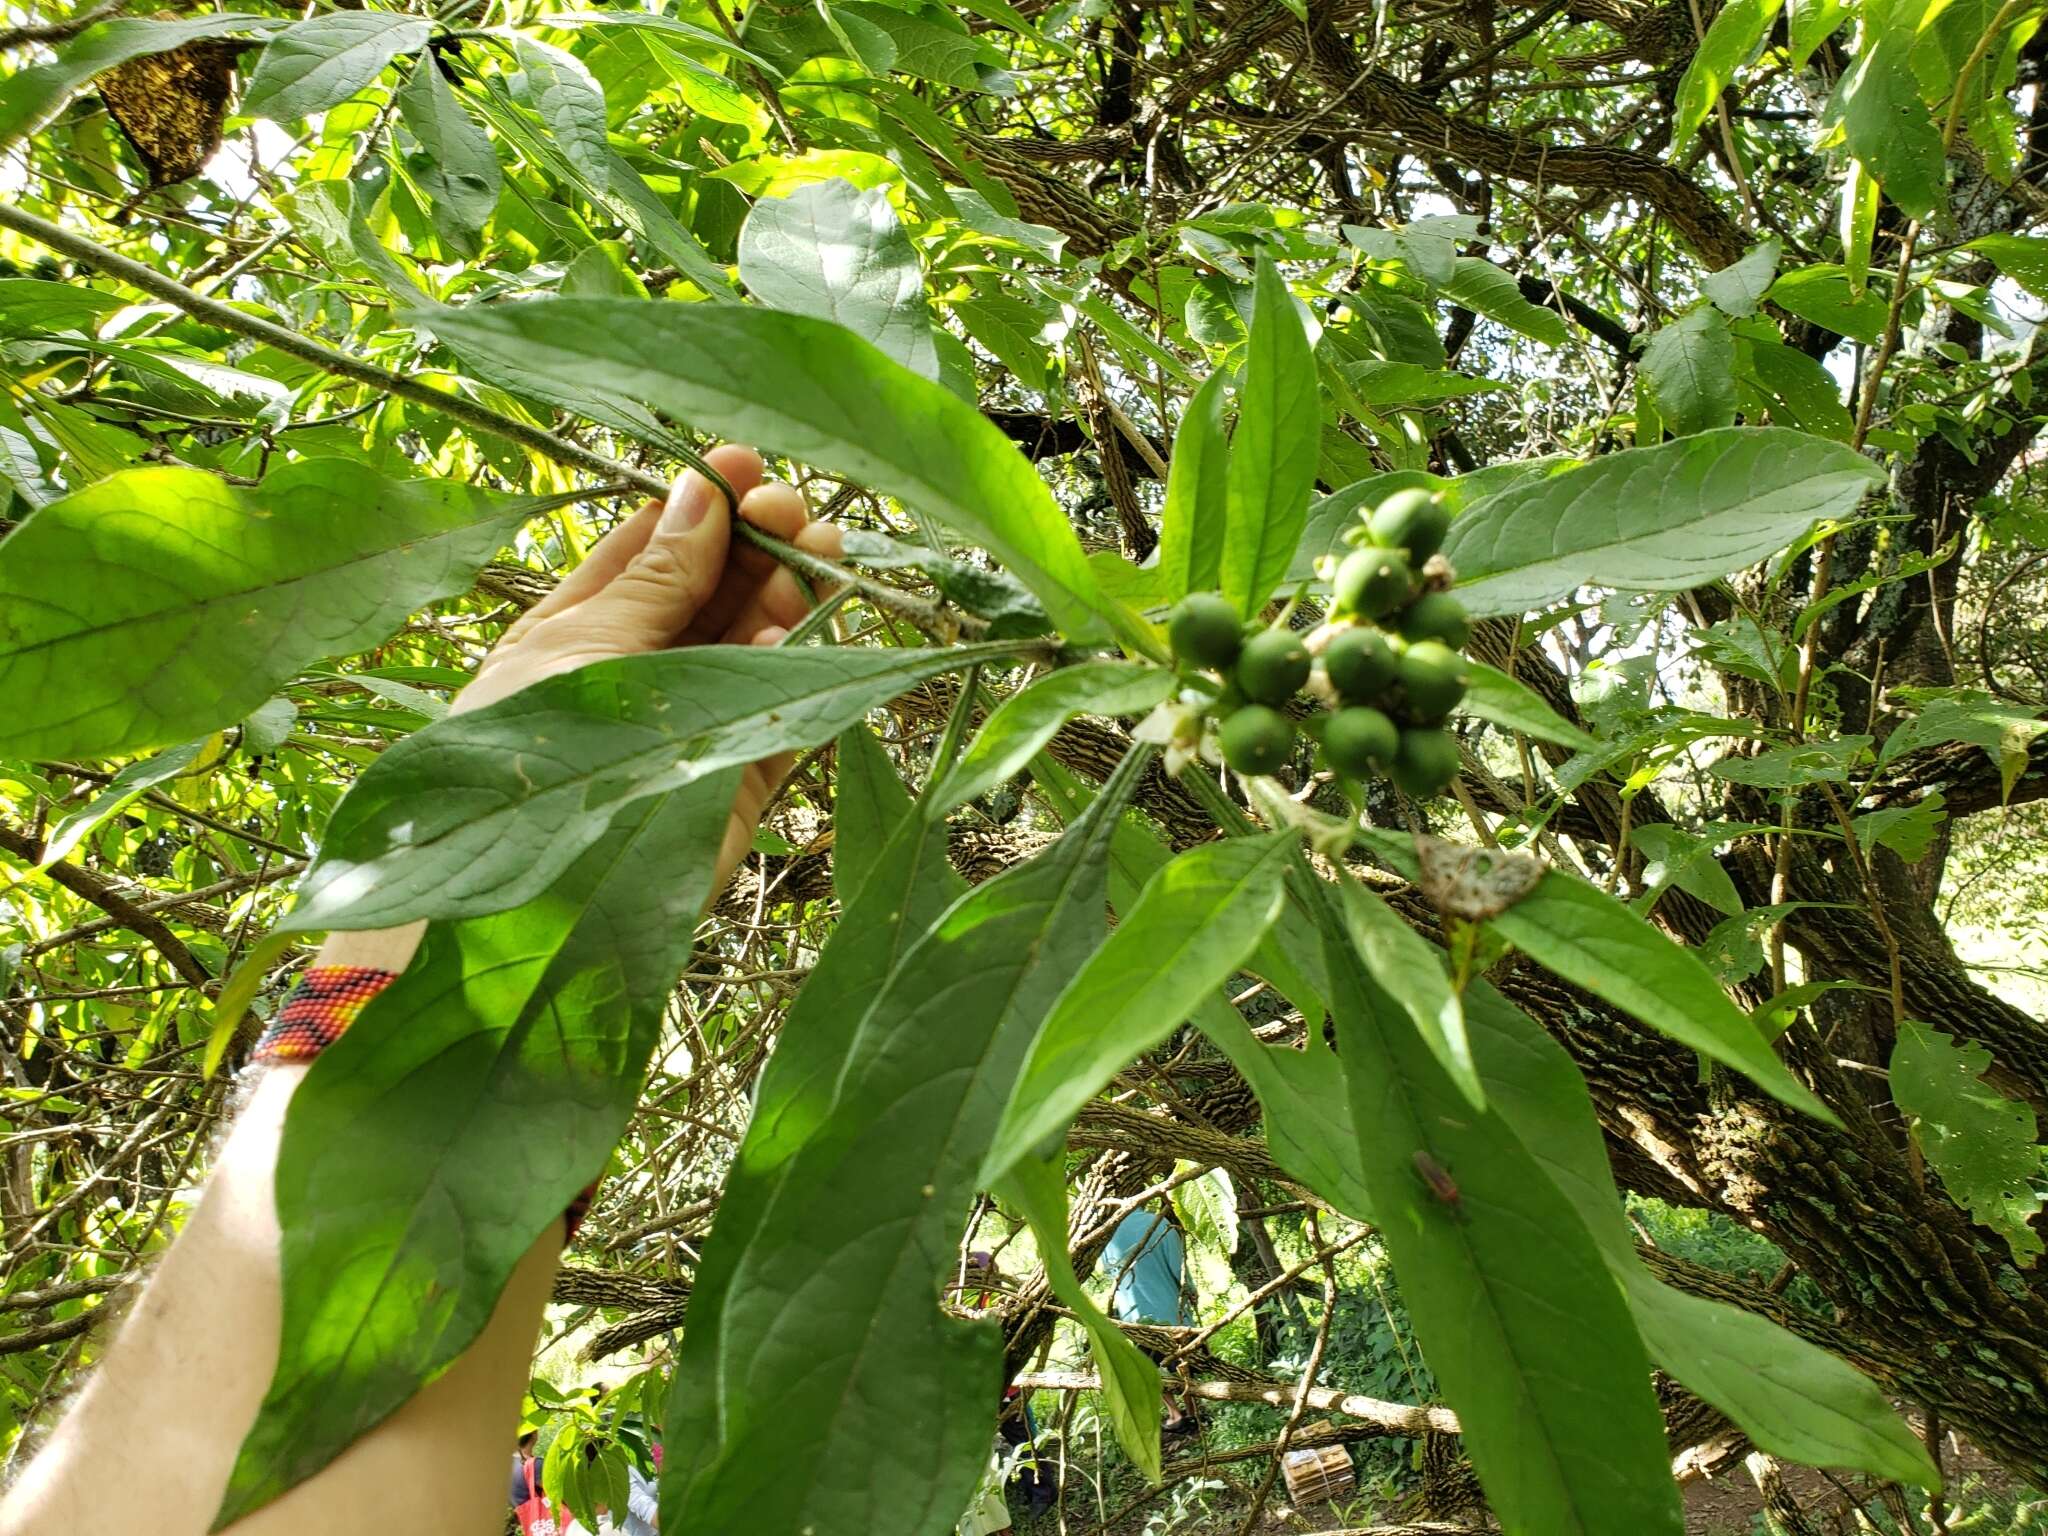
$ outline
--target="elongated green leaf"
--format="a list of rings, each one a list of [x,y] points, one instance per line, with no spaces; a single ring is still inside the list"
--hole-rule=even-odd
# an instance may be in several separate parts
[[[278,1366],[258,1419],[244,1443],[217,1519],[237,1519],[312,1474],[462,1352],[487,1323],[512,1268],[601,1166],[631,1114],[670,988],[687,957],[727,824],[737,768],[643,803],[531,908],[429,928],[415,960],[310,1070],[288,1112],[276,1179],[283,1248],[284,1319]]]
[[[1852,159],[1844,178],[1839,225],[1843,248],[1843,265],[1852,299],[1860,297],[1866,285],[1881,196],[1878,184],[1859,162]]]
[[[295,24],[268,42],[240,103],[243,112],[288,123],[344,102],[372,82],[396,56],[424,49],[431,28],[428,21],[380,11],[333,11]]]
[[[1908,58],[1914,34],[1911,21],[1903,20],[1865,41],[1848,73],[1840,79],[1823,112],[1823,124],[1840,128],[1849,150],[1894,201],[1915,219],[1930,219],[1947,206],[1944,153],[1941,133],[1921,95]]]
[[[1001,653],[1001,647],[912,650],[704,646],[608,659],[542,681],[480,710],[440,721],[383,752],[337,809],[288,925],[298,928],[377,927],[421,917],[470,916],[509,909],[537,894],[595,840],[622,805],[738,764],[825,741],[916,682]]]
[[[2043,1253],[2043,1241],[2031,1224],[2043,1205],[2040,1186],[2048,1160],[2038,1143],[2035,1112],[2025,1104],[2007,1097],[1981,1079],[1992,1063],[1991,1052],[1973,1042],[1959,1042],[1925,1025],[1910,1020],[1901,1027],[1890,1065],[1892,1094],[1900,1110],[1912,1118],[1915,1138],[1952,1198],[1976,1220],[2004,1236],[2018,1265],[2029,1266]]]
[[[570,11],[548,14],[547,23],[550,27],[605,26],[629,26],[659,31],[674,39],[687,42],[745,61],[771,77],[779,79],[782,73],[768,60],[747,50],[718,32],[668,16],[639,11],[618,10],[601,12]]]
[[[1673,114],[1672,137],[1673,146],[1686,145],[1714,110],[1714,105],[1739,69],[1747,64],[1775,18],[1783,0],[1732,0],[1715,16],[1680,81]]]
[[[1003,700],[946,778],[928,799],[928,812],[938,816],[1006,781],[1020,771],[1069,720],[1080,714],[1119,715],[1148,710],[1166,697],[1173,687],[1172,674],[1163,668],[1136,663],[1101,661],[1055,670]]]
[[[669,1418],[661,1523],[672,1531],[871,1531],[937,1536],[952,1530],[986,1460],[1001,1348],[995,1329],[951,1318],[933,1304],[938,1282],[954,1268],[957,1237],[1005,1093],[1047,1005],[1100,935],[1105,894],[1103,870],[1115,808],[1104,800],[1045,854],[962,896],[897,964],[848,1043],[832,1101],[813,1116],[778,1115],[778,1155],[753,1203],[761,1216],[737,1238],[720,1236],[721,1307],[707,1326],[694,1295]],[[898,836],[918,836],[915,817]]]
[[[1671,941],[1616,899],[1583,880],[1555,871],[1546,873],[1534,890],[1490,921],[1500,934],[1548,969],[1686,1045],[1741,1072],[1781,1101],[1833,1124],[1833,1112],[1792,1075],[1745,1013],[1737,1008],[1694,952]]]
[[[1518,680],[1484,663],[1467,660],[1465,664],[1470,686],[1458,709],[1499,726],[1579,751],[1597,748],[1594,738],[1556,713],[1539,695]]]
[[[45,840],[39,868],[62,859],[94,829],[119,812],[148,789],[180,775],[199,759],[210,738],[202,738],[167,750],[124,767],[90,802],[66,814],[50,831]]]
[[[1491,1506],[1506,1529],[1570,1536],[1674,1536],[1683,1528],[1647,1359],[1618,1289],[1576,1211],[1495,1111],[1475,1112],[1367,970],[1331,916],[1323,928],[1338,1036],[1336,1057],[1350,1088],[1358,1165],[1423,1350],[1453,1408]],[[1419,1172],[1418,1153],[1456,1186],[1456,1205],[1447,1204]]]
[[[555,299],[433,311],[431,326],[444,341],[499,382],[541,398],[556,399],[555,379],[592,393],[619,392],[685,419],[698,428],[772,447],[824,469],[847,474],[923,509],[990,551],[1035,590],[1068,638],[1098,637],[1106,629],[1095,581],[1071,526],[1032,467],[994,425],[941,386],[910,373],[840,328],[811,318],[746,307]]]
[[[68,43],[54,60],[20,69],[6,77],[0,93],[0,148],[49,122],[72,96],[99,74],[138,57],[169,51],[208,37],[281,31],[294,24],[282,18],[218,13],[165,20],[119,19],[97,22]]]
[[[1818,264],[1787,271],[1774,282],[1767,296],[1769,301],[1802,318],[1873,346],[1880,343],[1889,313],[1889,282],[1872,289],[1838,265]]]
[[[1801,68],[1819,45],[1835,32],[1850,13],[1849,0],[1787,0],[1788,14],[1789,62],[1794,69]]]
[[[1444,551],[1460,574],[1459,597],[1475,615],[1518,614],[1558,600],[1587,584],[1628,590],[1678,590],[1736,571],[1777,551],[1819,519],[1846,517],[1883,472],[1846,446],[1783,428],[1723,428],[1652,447],[1613,453],[1567,473],[1520,482],[1467,508],[1453,523]]]
[[[520,97],[545,122],[565,157],[594,186],[605,189],[611,181],[612,158],[609,143],[606,104],[602,88],[576,55],[514,32],[513,50],[524,77]]]
[[[1127,1457],[1150,1482],[1157,1484],[1161,1476],[1160,1425],[1162,1403],[1159,1372],[1083,1289],[1073,1271],[1069,1247],[1068,1206],[1063,1164],[1027,1156],[1016,1164],[997,1193],[1019,1208],[1031,1225],[1053,1295],[1074,1314],[1087,1334],[1114,1432]]]
[[[1260,259],[1248,355],[1239,392],[1239,416],[1225,471],[1226,526],[1220,566],[1222,592],[1247,616],[1253,615],[1285,576],[1305,521],[1308,497],[1314,485],[1321,428],[1320,392],[1310,347],[1291,293],[1270,260]]]
[[[927,379],[938,378],[938,361],[918,256],[883,187],[864,190],[843,179],[835,178],[798,189],[785,198],[763,198],[756,203],[740,235],[740,274],[755,298],[769,307],[831,321],[870,342],[891,359]]]
[[[1562,1047],[1489,985],[1479,981],[1468,993],[1469,1014],[1490,1102],[1578,1212],[1624,1291],[1651,1356],[1683,1385],[1733,1418],[1761,1447],[1790,1460],[1814,1466],[1848,1466],[1897,1480],[1931,1485],[1933,1470],[1924,1448],[1871,1381],[1839,1359],[1754,1313],[1680,1292],[1652,1278],[1637,1255],[1585,1083]]]
[[[1738,368],[1766,398],[1774,422],[1846,443],[1851,437],[1854,423],[1843,401],[1841,387],[1823,365],[1797,349],[1771,341],[1747,337],[1738,339]]]
[[[856,723],[839,737],[836,748],[833,805],[832,874],[835,892],[843,907],[852,902],[863,884],[880,866],[884,852],[913,803],[894,765],[866,726]]]
[[[492,144],[447,85],[431,56],[423,56],[396,98],[405,124],[420,145],[421,155],[409,163],[412,173],[431,201],[437,229],[461,250],[474,251],[476,236],[497,207],[503,177]]]
[[[1733,424],[1737,406],[1734,376],[1735,348],[1727,319],[1712,305],[1702,304],[1653,333],[1643,348],[1639,377],[1666,426],[1675,437]]]
[[[1457,257],[1453,279],[1441,287],[1443,297],[1548,346],[1564,348],[1570,338],[1564,322],[1556,311],[1533,303],[1523,297],[1513,276],[1480,257]]]
[[[1173,601],[1191,591],[1214,591],[1220,584],[1227,515],[1225,479],[1228,449],[1222,421],[1227,375],[1219,370],[1204,380],[1187,405],[1174,441],[1162,518],[1158,563],[1163,597]]]
[[[420,605],[466,590],[476,572],[536,505],[448,481],[393,481],[352,460],[322,459],[291,463],[248,490],[196,470],[153,466],[120,472],[40,509],[0,545],[0,744],[25,757],[92,757],[173,742],[225,725],[252,711],[302,665],[379,641]]]
[[[2048,296],[2048,239],[2005,233],[1979,236],[1964,248],[1986,255],[2003,275],[2011,279],[2036,297]]]
[[[1475,1109],[1485,1109],[1485,1098],[1466,1030],[1462,998],[1450,985],[1437,952],[1375,894],[1346,876],[1338,889],[1349,941],[1375,980],[1406,1015],[1449,1078]]]
[[[1281,908],[1281,882],[1294,835],[1278,833],[1204,844],[1175,858],[1152,876],[1115,931],[1061,993],[1016,1083],[982,1173],[982,1183],[991,1185],[1042,1141],[1061,1131],[1128,1061],[1170,1035],[1243,964]]]

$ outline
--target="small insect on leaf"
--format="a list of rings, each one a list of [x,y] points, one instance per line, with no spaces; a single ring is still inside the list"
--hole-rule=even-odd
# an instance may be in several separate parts
[[[1463,1215],[1462,1197],[1458,1186],[1451,1174],[1426,1151],[1418,1150],[1413,1155],[1413,1163],[1418,1175],[1434,1197],[1459,1216]]]

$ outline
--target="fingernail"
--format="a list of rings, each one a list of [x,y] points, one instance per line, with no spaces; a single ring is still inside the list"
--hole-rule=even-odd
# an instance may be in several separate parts
[[[705,479],[694,471],[686,471],[673,485],[660,520],[659,531],[672,533],[686,531],[698,525],[707,513],[713,489]]]

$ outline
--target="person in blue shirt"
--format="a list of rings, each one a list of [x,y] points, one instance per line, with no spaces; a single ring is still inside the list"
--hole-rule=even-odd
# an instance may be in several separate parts
[[[1184,1326],[1194,1323],[1193,1300],[1187,1284],[1185,1246],[1182,1235],[1163,1213],[1135,1209],[1121,1220],[1099,1258],[1098,1271],[1114,1278],[1110,1312],[1119,1321]],[[1193,1429],[1193,1417],[1183,1412],[1170,1390],[1164,1393],[1163,1432],[1173,1434]],[[1159,1351],[1145,1350],[1157,1362],[1161,1357]]]

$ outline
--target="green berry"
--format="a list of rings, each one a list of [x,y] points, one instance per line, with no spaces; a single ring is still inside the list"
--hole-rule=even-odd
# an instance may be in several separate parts
[[[1433,727],[1411,727],[1400,730],[1397,750],[1390,768],[1390,775],[1397,786],[1413,798],[1429,799],[1450,784],[1459,771],[1460,759],[1456,742],[1447,732]]]
[[[1236,681],[1247,697],[1257,703],[1276,706],[1286,703],[1308,680],[1313,662],[1300,637],[1287,629],[1270,629],[1255,635],[1245,642],[1237,662]]]
[[[1470,627],[1466,612],[1461,603],[1449,592],[1439,591],[1424,594],[1401,613],[1399,621],[1400,634],[1411,642],[1436,640],[1455,650],[1463,647],[1469,637]]]
[[[1219,733],[1222,751],[1226,762],[1240,774],[1267,775],[1275,772],[1287,762],[1294,744],[1295,729],[1288,717],[1276,709],[1260,704],[1250,704],[1236,711],[1223,721]]]
[[[1341,773],[1361,779],[1390,766],[1398,752],[1399,732],[1393,721],[1377,709],[1355,706],[1338,710],[1329,716],[1324,727],[1323,750],[1326,760]]]
[[[1168,619],[1168,632],[1174,656],[1184,664],[1218,670],[1228,669],[1237,659],[1242,643],[1242,628],[1235,606],[1215,593],[1193,593],[1181,600]]]
[[[1354,551],[1339,565],[1334,582],[1335,605],[1339,612],[1376,620],[1383,617],[1406,602],[1413,587],[1413,580],[1407,559],[1399,549],[1366,548]]]
[[[1449,528],[1450,514],[1432,492],[1412,488],[1396,492],[1380,503],[1369,519],[1368,527],[1375,542],[1384,547],[1404,550],[1413,564],[1419,566],[1440,549]]]
[[[1377,703],[1384,695],[1396,677],[1398,659],[1384,637],[1370,627],[1356,627],[1341,631],[1331,640],[1323,654],[1323,665],[1330,684],[1347,703]]]
[[[1409,646],[1400,658],[1398,674],[1410,717],[1419,724],[1434,724],[1447,716],[1465,694],[1468,680],[1463,659],[1440,641],[1425,640]]]

